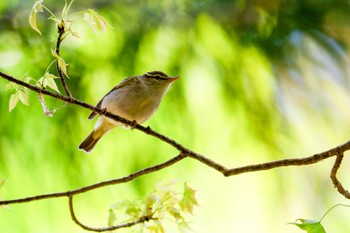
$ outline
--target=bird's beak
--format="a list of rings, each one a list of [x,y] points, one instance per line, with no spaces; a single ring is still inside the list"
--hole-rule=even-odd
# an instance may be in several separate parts
[[[180,78],[179,76],[173,76],[175,77],[171,77],[168,79],[170,83]]]

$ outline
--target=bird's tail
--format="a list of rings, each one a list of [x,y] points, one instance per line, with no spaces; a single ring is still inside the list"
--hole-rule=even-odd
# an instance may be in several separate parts
[[[87,153],[90,153],[92,151],[96,144],[98,142],[102,135],[100,136],[95,135],[95,130],[91,132],[83,142],[79,145],[79,149],[82,150],[83,150]]]

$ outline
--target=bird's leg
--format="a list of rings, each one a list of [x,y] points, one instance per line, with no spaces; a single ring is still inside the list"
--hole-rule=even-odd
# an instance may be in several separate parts
[[[102,108],[101,111],[100,115],[105,115],[107,111],[107,108]]]
[[[138,124],[136,120],[133,120],[130,126],[132,130],[138,125],[136,124]]]

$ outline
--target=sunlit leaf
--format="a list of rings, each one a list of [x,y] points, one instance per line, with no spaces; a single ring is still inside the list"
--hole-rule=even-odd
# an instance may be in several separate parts
[[[39,12],[43,12],[43,7],[42,2],[43,4],[44,0],[40,0],[36,2],[35,3],[32,9],[36,12],[35,13]]]
[[[29,96],[26,90],[25,89],[21,89],[16,93],[18,93],[18,97],[21,102],[27,106],[29,106]]]
[[[323,227],[319,221],[303,219],[300,219],[296,220],[302,222],[300,223],[288,223],[294,225],[307,232],[308,233],[326,233],[326,232]]]
[[[62,13],[61,14],[62,18],[65,18],[68,12],[68,5],[66,0],[65,0],[65,4],[62,10]]]
[[[35,80],[33,78],[26,73],[25,75],[24,73],[24,76],[23,81],[27,83],[29,83],[33,80]]]
[[[6,85],[6,90],[9,91],[7,90],[17,89],[18,87],[19,86],[15,83],[11,82]]]
[[[183,218],[179,209],[175,208],[168,208],[167,210],[170,215],[174,217],[176,221],[181,220],[183,220]]]
[[[47,86],[56,91],[57,92],[61,92],[59,91],[54,79],[58,78],[58,77],[52,74],[48,73],[46,73],[45,76],[45,87]]]
[[[105,18],[98,14],[95,10],[91,9],[88,9],[84,14],[84,19],[89,25],[93,30],[95,33],[96,31],[96,29],[101,31],[104,32],[106,31],[107,26],[109,26],[108,22],[105,19]]]
[[[193,189],[188,186],[187,183],[184,183],[184,192],[183,197],[179,204],[182,210],[191,213],[193,212],[193,209],[194,205],[198,205],[197,201],[195,197],[195,192],[197,191]]]
[[[161,221],[156,220],[152,222],[154,223],[149,226],[148,227],[148,231],[151,233],[165,233],[165,231],[161,223]]]
[[[178,226],[180,233],[187,233],[192,232],[192,230],[187,222],[183,221],[179,223],[178,222]]]
[[[18,92],[17,92],[13,94],[11,94],[9,102],[9,112],[11,112],[16,106],[19,100]]]
[[[112,210],[114,209],[109,209],[108,225],[109,226],[113,226],[115,223],[116,219],[116,215],[114,211]]]
[[[59,68],[61,69],[64,74],[68,77],[67,72],[67,65],[64,60],[64,59],[57,54],[56,50],[52,50],[52,54],[56,59],[58,63]]]
[[[36,14],[37,12],[41,12],[43,11],[43,7],[42,4],[43,0],[39,0],[41,1],[37,1],[34,5],[29,16],[29,23],[32,28],[33,29],[39,33],[40,35],[41,33],[37,26],[36,18]]]

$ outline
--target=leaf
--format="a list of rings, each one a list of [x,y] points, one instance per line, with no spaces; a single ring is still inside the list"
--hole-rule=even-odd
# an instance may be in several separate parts
[[[95,10],[91,9],[88,9],[84,14],[84,19],[89,25],[96,34],[96,29],[101,31],[104,32],[106,31],[107,26],[109,26],[109,25],[105,18],[98,14]]]
[[[192,231],[192,230],[187,222],[183,221],[179,223],[178,222],[178,226],[180,233],[187,233]]]
[[[115,223],[116,219],[116,215],[114,211],[112,210],[114,209],[109,209],[109,215],[108,222],[108,226],[113,226]]]
[[[24,73],[24,76],[23,81],[27,83],[29,83],[33,80],[35,80],[33,78],[26,73],[25,75]]]
[[[192,214],[193,213],[193,209],[194,205],[198,205],[198,203],[195,197],[195,192],[197,191],[191,188],[187,185],[187,182],[185,182],[184,185],[184,192],[182,200],[179,203],[180,206],[183,211],[186,211]]]
[[[44,0],[40,0],[36,2],[35,3],[32,9],[36,12],[35,13],[39,12],[43,12],[43,7],[42,2],[43,4]]]
[[[303,230],[304,230],[308,233],[326,233],[326,232],[323,227],[319,221],[311,220],[301,219],[296,220],[302,222],[300,223],[288,223],[294,225],[298,227]]]
[[[29,23],[32,28],[33,29],[39,33],[41,36],[41,33],[37,26],[36,19],[36,13],[39,12],[43,12],[43,8],[42,4],[43,0],[39,0],[41,1],[37,1],[34,5],[29,16]]]
[[[165,233],[165,231],[160,221],[159,220],[155,220],[152,225],[148,226],[148,229],[150,233]]]
[[[52,50],[52,54],[56,59],[58,63],[58,66],[67,77],[68,77],[67,72],[67,65],[62,57],[61,57],[57,54],[56,50]]]
[[[58,77],[54,75],[47,72],[44,77],[45,77],[44,84],[45,82],[45,87],[47,86],[54,90],[55,90],[55,91],[60,93],[60,91],[59,91],[57,86],[54,80],[54,79],[58,78]]]
[[[9,91],[7,90],[15,89],[15,90],[19,87],[18,84],[11,82],[9,82],[6,86],[6,90]]]
[[[11,112],[16,106],[19,100],[18,92],[17,92],[13,94],[11,94],[9,102],[9,112]]]
[[[65,4],[63,9],[62,10],[61,17],[64,18],[65,18],[67,14],[69,9],[68,9],[67,5],[68,7],[67,2],[66,0],[65,0]]]
[[[17,93],[18,93],[19,100],[24,104],[27,106],[29,106],[29,97],[27,92],[26,89],[19,89]]]

